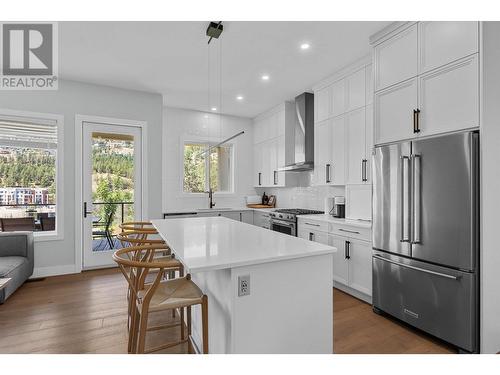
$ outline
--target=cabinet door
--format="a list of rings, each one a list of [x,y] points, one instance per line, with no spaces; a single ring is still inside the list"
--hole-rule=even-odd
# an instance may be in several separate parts
[[[320,243],[327,245],[329,245],[328,233],[309,229],[307,228],[299,228],[297,236],[304,239]]]
[[[417,79],[415,78],[376,93],[374,98],[375,102],[375,115],[374,120],[375,144],[379,144],[407,139],[414,137],[413,128],[413,112],[417,107]]]
[[[374,67],[375,71],[375,90],[377,91],[392,85],[416,76],[418,63],[417,52],[417,24],[415,24],[375,46],[374,51],[374,55],[375,63]]]
[[[349,246],[349,285],[350,287],[370,296],[372,295],[372,247],[370,242],[355,240],[349,238],[350,245]]]
[[[366,67],[365,72],[365,99],[366,105],[372,104],[373,102],[373,96],[374,92],[373,83],[372,69],[372,65],[370,65]]]
[[[240,212],[228,211],[222,211],[221,214],[222,217],[224,217],[237,221],[241,221],[240,214]]]
[[[329,85],[328,87],[318,90],[314,92],[315,106],[316,115],[315,116],[315,122],[320,122],[325,120],[329,118],[331,114],[331,88]]]
[[[346,138],[345,133],[345,116],[340,116],[332,119],[331,132],[331,165],[330,169],[331,177],[331,183],[335,185],[345,185],[345,142]]]
[[[254,224],[253,219],[253,212],[251,211],[244,211],[240,212],[240,221],[250,224]]]
[[[254,155],[253,154],[254,160],[254,186],[256,187],[263,186],[264,184],[263,179],[262,160],[263,162],[262,154],[263,150],[262,146],[262,142],[254,145],[253,149]]]
[[[346,253],[345,249],[347,238],[340,236],[333,235],[329,235],[329,245],[338,249],[333,255],[333,280],[344,285],[348,286],[349,273],[349,266],[348,261],[346,257]]]
[[[430,70],[478,52],[479,30],[479,26],[478,22],[468,21],[431,21],[427,22],[419,22],[420,63],[419,70],[420,74],[424,73]]]
[[[371,161],[373,149],[373,104],[366,106],[365,111],[365,161],[366,159],[365,166],[365,175],[366,179],[365,184],[372,184],[372,163]]]
[[[363,108],[347,114],[346,125],[346,139],[347,161],[347,184],[360,184],[364,183],[363,179],[364,173],[364,164],[366,147],[365,142],[365,109]]]
[[[267,150],[268,160],[265,160],[266,168],[268,172],[267,178],[267,182],[268,186],[276,186],[278,183],[278,171],[277,173],[278,165],[278,139],[276,138],[267,142]]]
[[[365,100],[366,92],[365,83],[366,79],[365,72],[365,68],[363,68],[354,73],[346,78],[346,90],[347,94],[346,107],[346,111],[349,111],[365,106]]]
[[[276,142],[277,154],[277,164],[276,169],[278,169],[285,166],[285,151],[286,153],[285,144],[285,137],[284,135],[277,138]],[[276,185],[279,186],[285,186],[285,172],[277,172],[276,181]]]
[[[344,79],[331,84],[331,115],[336,116],[345,113],[346,109],[346,80]]]
[[[331,183],[331,173],[326,171],[331,171],[332,157],[331,158],[332,135],[332,121],[331,119],[318,124],[315,128],[315,167],[315,180],[317,185],[326,185]]]
[[[432,71],[419,77],[420,85],[419,91],[420,127],[420,135],[429,135],[475,127],[479,126],[479,79],[478,54],[466,58]]]

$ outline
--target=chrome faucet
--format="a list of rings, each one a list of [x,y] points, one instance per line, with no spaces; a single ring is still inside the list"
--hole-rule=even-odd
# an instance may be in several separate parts
[[[215,206],[215,202],[213,202],[213,193],[214,193],[212,189],[213,188],[209,188],[209,190],[205,193],[208,193],[209,201],[209,208],[211,209]]]

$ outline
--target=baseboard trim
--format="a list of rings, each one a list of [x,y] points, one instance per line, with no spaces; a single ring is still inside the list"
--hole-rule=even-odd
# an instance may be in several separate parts
[[[79,273],[80,271],[76,270],[74,263],[69,265],[62,265],[46,267],[35,267],[34,272],[30,279],[45,277],[62,275],[69,274]]]

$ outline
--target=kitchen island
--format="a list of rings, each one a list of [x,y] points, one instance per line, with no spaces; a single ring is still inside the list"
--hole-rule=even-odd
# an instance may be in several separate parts
[[[162,220],[152,220],[153,224],[176,256],[183,264],[193,280],[208,297],[209,313],[209,343],[210,353],[333,353],[333,302],[332,298],[333,256],[335,248],[222,217],[203,217]],[[193,338],[196,345],[201,349],[201,315],[199,309],[193,308]]]

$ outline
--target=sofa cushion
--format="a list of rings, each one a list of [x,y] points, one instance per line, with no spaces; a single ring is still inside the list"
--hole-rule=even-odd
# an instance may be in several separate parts
[[[32,237],[32,233],[24,232],[7,232],[3,233],[0,233],[0,257],[17,256],[22,256],[27,257],[28,243]]]
[[[7,256],[5,257],[0,257],[0,277],[9,277],[9,275],[16,272],[16,269],[18,269],[22,267],[28,263],[28,259],[24,257],[16,256]]]

